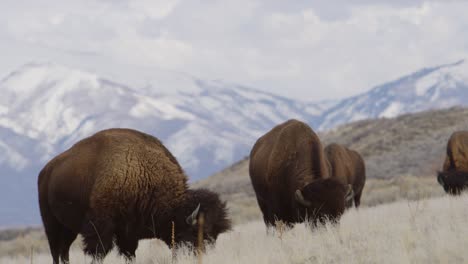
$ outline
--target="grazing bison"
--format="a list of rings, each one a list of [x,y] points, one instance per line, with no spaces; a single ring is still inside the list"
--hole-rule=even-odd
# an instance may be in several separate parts
[[[438,181],[443,187],[446,192],[453,195],[460,194],[463,189],[468,188],[468,131],[459,131],[453,133],[450,138],[447,145],[447,152],[445,160],[442,171],[438,173]]]
[[[290,120],[275,127],[257,140],[250,154],[249,173],[266,226],[274,225],[277,219],[289,224],[301,222],[307,219],[312,221],[329,219],[336,221],[344,211],[346,198],[350,199],[351,186],[345,185],[329,177],[329,167],[319,139],[309,126],[302,122],[295,120]]]
[[[365,184],[366,176],[364,161],[359,153],[338,144],[332,143],[325,148],[324,151],[329,162],[331,170],[331,178],[335,179],[344,184],[351,184],[353,191],[354,199],[347,203],[347,207],[351,207],[354,201],[355,207],[359,207],[361,195]]]
[[[85,253],[93,256],[93,261],[100,262],[113,247],[114,241],[120,253],[130,261],[134,258],[139,239],[158,238],[171,245],[171,233],[172,221],[175,225],[175,243],[186,242],[194,244],[197,237],[197,217],[200,212],[205,215],[204,236],[213,242],[220,233],[224,232],[230,228],[230,222],[227,218],[225,203],[221,202],[217,194],[204,189],[194,190],[188,189],[187,178],[174,156],[166,149],[158,139],[138,131],[127,129],[110,129],[99,132],[88,138],[82,140],[50,161],[40,172],[38,180],[40,210],[54,263],[59,263],[59,259],[68,264],[68,252],[71,244],[80,233],[83,238]]]

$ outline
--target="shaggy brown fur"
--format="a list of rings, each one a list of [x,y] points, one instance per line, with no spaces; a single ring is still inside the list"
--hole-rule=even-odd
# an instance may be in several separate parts
[[[455,170],[460,171],[468,172],[468,131],[457,131],[452,134],[447,144],[446,153],[446,157],[443,166],[443,171]]]
[[[329,178],[329,168],[319,138],[306,123],[295,120],[290,120],[277,126],[257,140],[250,154],[249,173],[264,220],[266,225],[274,225],[277,219],[289,224],[303,221],[308,218],[313,221],[326,218],[337,220],[344,210],[345,197],[347,193],[347,187],[335,180]],[[298,189],[307,203],[300,203],[296,196]]]
[[[112,248],[114,240],[121,254],[130,259],[134,258],[139,239],[156,237],[162,239],[170,246],[171,222],[175,221],[176,242],[195,242],[197,232],[196,227],[186,222],[186,218],[200,205],[200,212],[205,213],[205,237],[215,240],[219,233],[224,232],[230,228],[230,222],[226,217],[226,205],[219,200],[218,195],[207,190],[188,190],[187,178],[174,156],[165,148],[159,140],[149,135],[131,129],[108,129],[82,140],[50,161],[39,174],[38,182],[40,210],[54,263],[59,263],[59,259],[67,263],[69,247],[79,233],[83,236],[84,251],[100,261]]]
[[[364,187],[366,178],[365,166],[364,161],[359,153],[338,144],[332,143],[325,148],[324,151],[331,167],[332,178],[337,180],[343,184],[351,184],[353,189],[353,200],[347,203],[347,207],[351,207],[354,199],[354,205],[359,208],[362,191]]]
[[[443,166],[443,171],[438,173],[438,181],[444,188],[447,193],[454,194],[458,194],[464,189],[468,187],[468,131],[457,131],[452,134],[447,144],[447,151],[445,160]]]

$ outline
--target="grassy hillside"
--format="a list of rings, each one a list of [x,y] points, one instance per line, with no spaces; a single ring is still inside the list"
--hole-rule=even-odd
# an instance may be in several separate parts
[[[327,143],[334,142],[342,144],[358,151],[365,159],[368,176],[372,178],[389,179],[402,175],[423,176],[433,176],[441,167],[446,151],[446,144],[452,132],[459,130],[468,130],[468,108],[453,108],[445,110],[438,110],[404,115],[391,119],[368,120],[349,124],[320,135],[321,139]]]
[[[403,263],[468,263],[468,240],[466,236],[468,229],[466,222],[468,215],[466,208],[468,201],[468,193],[455,198],[447,196],[411,202],[404,201],[356,210],[348,210],[343,216],[339,225],[325,225],[312,230],[306,224],[299,224],[290,230],[271,230],[268,234],[262,222],[256,221],[236,226],[233,231],[220,235],[215,247],[208,248],[201,261],[184,247],[177,250],[174,261],[168,247],[159,240],[149,240],[141,242],[137,254],[137,263],[206,263],[255,263],[259,264],[284,263]],[[15,263],[26,263],[43,264],[52,262],[48,253],[35,253],[31,255],[22,255],[0,257],[0,264]],[[71,263],[90,263],[80,250],[74,249],[71,253]],[[114,251],[106,258],[105,263],[125,263]]]

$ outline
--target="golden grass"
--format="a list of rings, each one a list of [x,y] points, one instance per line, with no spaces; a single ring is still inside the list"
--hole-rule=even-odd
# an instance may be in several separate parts
[[[446,196],[414,201],[402,201],[371,207],[364,207],[358,210],[350,208],[343,216],[339,225],[326,224],[313,230],[306,224],[295,225],[292,229],[280,228],[266,231],[263,222],[257,221],[235,226],[234,230],[220,236],[215,246],[207,246],[203,258],[204,264],[217,263],[348,263],[468,263],[468,238],[468,226],[465,221],[468,217],[468,193],[457,197]],[[172,263],[172,251],[160,240],[147,240],[141,242],[137,252],[136,263]],[[196,263],[199,257],[184,246],[177,248],[175,263]],[[29,263],[30,256],[18,255],[0,258],[0,264],[9,263]],[[75,248],[71,253],[71,263],[86,263],[91,260]],[[34,254],[34,264],[51,263],[49,253]],[[114,251],[105,259],[105,263],[124,263],[124,259],[120,258]]]
[[[427,199],[433,197],[439,197],[445,195],[442,188],[438,184],[435,177],[425,177],[401,176],[391,180],[377,179],[368,179],[362,194],[361,208],[372,207],[388,203],[407,200],[412,201]],[[13,236],[11,231],[3,231],[9,235],[0,242],[0,256],[29,256],[33,249],[34,255],[48,252],[48,247],[47,242],[42,230],[37,229],[22,231],[16,231],[19,235],[14,239],[6,239]],[[230,213],[230,217],[235,225],[261,220],[261,213],[258,207],[256,199],[253,195],[239,192],[224,197],[228,202],[228,208]],[[80,248],[80,239],[76,239],[78,240],[71,246],[76,250]],[[171,255],[171,259],[176,256],[175,246]]]

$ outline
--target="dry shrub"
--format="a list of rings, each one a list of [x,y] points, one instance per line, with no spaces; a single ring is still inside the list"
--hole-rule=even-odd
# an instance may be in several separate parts
[[[0,241],[0,256],[6,256],[19,255],[28,256],[31,254],[31,250],[39,253],[48,251],[48,245],[46,240],[45,235],[41,229],[27,229],[22,232],[14,232],[17,233],[17,237],[8,236],[8,240],[6,235],[2,236],[6,239]],[[0,233],[7,232],[12,232],[6,230],[0,232]]]

